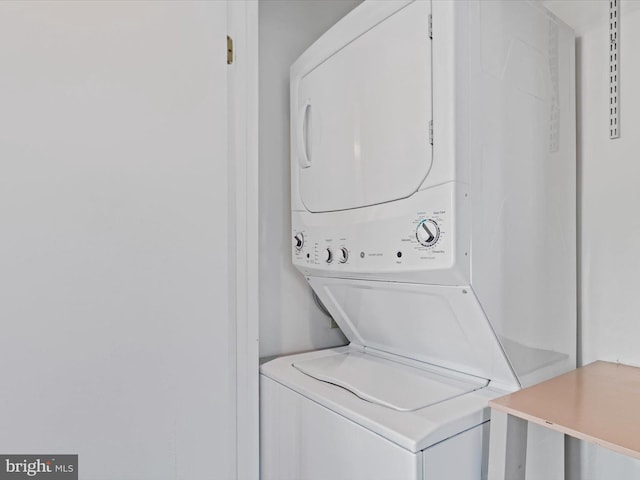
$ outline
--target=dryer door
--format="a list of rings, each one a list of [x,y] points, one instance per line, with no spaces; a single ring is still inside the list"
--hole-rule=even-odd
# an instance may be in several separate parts
[[[405,198],[415,193],[428,174],[433,159],[428,128],[431,120],[431,44],[428,34],[429,1],[416,1],[405,6],[361,34],[357,34],[344,46],[306,70],[299,82],[292,78],[292,88],[297,88],[297,109],[292,116],[292,127],[294,138],[294,164],[297,168],[301,200],[310,212],[322,212],[356,208]],[[334,47],[331,41],[332,30],[318,41]]]

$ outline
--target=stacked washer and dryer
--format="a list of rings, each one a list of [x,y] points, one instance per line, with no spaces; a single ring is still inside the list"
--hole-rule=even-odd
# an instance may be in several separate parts
[[[574,33],[536,1],[507,0],[365,1],[314,43],[291,67],[291,153],[292,259],[351,343],[347,346],[278,358],[261,366],[261,476],[263,480],[476,480],[486,476],[489,412],[487,400],[575,368],[576,336],[576,290]]]

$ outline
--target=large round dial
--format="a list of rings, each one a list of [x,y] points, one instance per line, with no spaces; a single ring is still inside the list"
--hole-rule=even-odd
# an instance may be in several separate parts
[[[301,250],[303,248],[304,242],[304,237],[302,233],[296,233],[294,237],[294,243],[297,250]]]
[[[418,242],[422,245],[426,247],[430,247],[434,245],[438,240],[440,235],[440,230],[437,223],[433,220],[429,219],[423,219],[419,224],[416,230],[416,237]]]
[[[346,263],[348,259],[348,251],[345,247],[341,247],[341,248],[337,250],[336,254],[337,260],[338,258],[339,263]]]

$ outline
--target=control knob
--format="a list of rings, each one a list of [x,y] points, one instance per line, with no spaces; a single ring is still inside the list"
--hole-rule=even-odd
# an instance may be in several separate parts
[[[333,254],[331,249],[329,248],[327,248],[325,254],[325,260],[328,264],[332,263],[333,259]]]
[[[348,259],[348,251],[345,247],[341,247],[337,252],[337,258],[340,264],[341,263],[346,263]]]
[[[434,220],[428,219],[423,219],[419,224],[416,230],[416,237],[419,244],[426,247],[430,247],[434,245],[438,241],[440,234],[440,230],[438,224]]]
[[[296,250],[301,251],[304,244],[304,237],[302,233],[297,233],[294,237],[294,241]]]

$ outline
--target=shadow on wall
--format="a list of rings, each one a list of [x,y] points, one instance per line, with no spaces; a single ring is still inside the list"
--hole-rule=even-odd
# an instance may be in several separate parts
[[[260,357],[273,356],[345,344],[346,340],[338,328],[331,328],[331,322],[314,303],[309,286],[303,277],[293,266],[291,260],[289,114],[289,68],[301,53],[341,18],[359,4],[360,0],[272,0],[259,3],[259,74],[260,78],[259,105],[259,193],[260,209],[259,214],[260,270]]]

